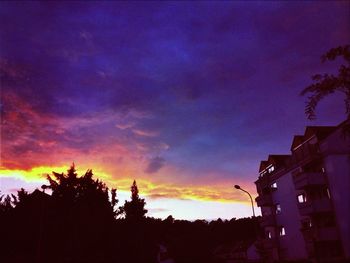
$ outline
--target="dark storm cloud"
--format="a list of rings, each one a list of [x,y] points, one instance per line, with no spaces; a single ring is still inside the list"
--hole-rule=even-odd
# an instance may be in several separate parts
[[[124,115],[134,111],[147,115],[120,125],[123,135],[119,140],[130,140],[142,148],[146,157],[160,155],[165,148],[164,159],[157,157],[151,160],[144,172],[149,173],[157,172],[166,162],[185,170],[193,171],[193,176],[203,176],[209,171],[223,177],[246,176],[254,179],[259,161],[271,152],[286,152],[289,148],[288,143],[294,133],[301,132],[306,123],[303,111],[303,99],[298,96],[301,89],[310,82],[310,76],[317,72],[330,70],[332,65],[320,65],[319,57],[330,48],[349,42],[349,2],[278,2],[190,2],[138,3],[116,2],[51,2],[1,3],[0,13],[1,25],[1,78],[3,91],[12,92],[29,103],[39,113],[70,118],[89,115],[94,116],[106,112]],[[67,129],[64,142],[71,147],[89,149],[113,135],[117,128],[110,121],[95,127]],[[336,120],[326,117],[319,123],[336,124],[342,117]],[[81,138],[74,141],[67,138]]]
[[[149,162],[146,169],[145,168],[145,172],[150,174],[158,172],[165,164],[165,159],[160,157],[154,157],[156,158],[152,158]]]

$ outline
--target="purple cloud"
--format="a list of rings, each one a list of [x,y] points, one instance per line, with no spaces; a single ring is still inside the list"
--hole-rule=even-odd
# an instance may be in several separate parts
[[[43,122],[46,126],[40,129],[40,121],[25,125],[23,130],[9,124],[14,132],[3,132],[3,140],[13,151],[13,155],[28,151],[43,151],[39,141],[53,141],[70,148],[87,152],[101,145],[120,143],[137,152],[137,158],[149,161],[144,173],[156,173],[166,164],[179,168],[189,180],[215,173],[217,177],[235,180],[244,177],[251,181],[255,179],[259,162],[270,153],[287,153],[292,135],[302,132],[307,122],[304,115],[304,99],[297,94],[310,83],[310,76],[315,73],[333,70],[333,65],[320,63],[319,57],[329,48],[350,42],[349,2],[283,2],[245,3],[231,2],[145,3],[109,2],[42,2],[14,3],[0,3],[1,43],[0,63],[2,94],[12,93],[27,103],[38,116],[49,116],[53,119],[70,120],[71,126],[65,126],[64,134],[53,134],[58,127],[49,121]],[[340,98],[335,96],[321,106],[318,121],[312,124],[337,125],[345,116],[342,107],[335,107]],[[1,115],[5,116],[16,109],[16,105],[2,98]],[[18,146],[10,145],[14,136],[28,139]],[[93,122],[83,125],[90,118]]]
[[[149,162],[146,169],[145,170],[146,173],[151,174],[158,172],[165,164],[165,159],[160,157],[153,157]]]

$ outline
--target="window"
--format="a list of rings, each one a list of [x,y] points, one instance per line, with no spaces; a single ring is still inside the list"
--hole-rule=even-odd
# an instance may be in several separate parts
[[[299,194],[297,197],[299,203],[303,203],[307,202],[307,199],[305,194],[303,193],[304,194]]]
[[[272,173],[275,169],[275,167],[274,166],[270,166],[268,169],[268,173]]]
[[[285,236],[286,234],[285,229],[282,225],[282,227],[280,227],[279,232],[280,237],[281,236]]]
[[[312,222],[310,218],[308,218],[301,221],[302,230],[303,229],[305,230],[311,228],[312,226]]]
[[[277,183],[275,181],[272,185],[271,183],[271,189],[277,189]]]
[[[266,173],[267,175],[267,171],[265,170],[263,170],[260,174],[261,177],[265,175]]]
[[[276,211],[275,209],[276,214],[280,214],[281,212],[281,205],[280,204],[276,204]]]
[[[267,232],[267,236],[270,240],[272,238],[272,234],[271,231],[269,231]]]
[[[316,200],[321,199],[327,198],[329,199],[331,198],[331,194],[328,188],[324,186],[323,187],[319,187],[314,189],[310,189],[308,195],[308,199]]]

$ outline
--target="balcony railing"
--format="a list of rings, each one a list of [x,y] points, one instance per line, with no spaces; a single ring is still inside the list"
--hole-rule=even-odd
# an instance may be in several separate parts
[[[316,144],[311,144],[307,143],[305,144],[294,151],[290,160],[291,164],[295,164],[299,162],[300,161],[316,158],[319,158],[320,154],[318,145]]]
[[[262,189],[269,186],[270,185],[270,181],[269,174],[265,174],[265,175],[259,177],[259,178],[256,183],[259,188]]]
[[[301,172],[303,173],[299,173],[293,176],[294,186],[295,184],[295,189],[300,190],[306,188],[304,187],[319,185],[323,185],[327,184],[326,176],[325,173],[319,172]]]
[[[257,203],[257,204],[259,207],[264,206],[272,206],[273,204],[272,196],[269,194],[265,195],[260,195],[255,199]]]
[[[305,243],[305,247],[309,258],[314,258],[315,256],[315,246],[313,242],[311,241],[313,240],[306,240],[307,242]]]
[[[300,203],[298,204],[300,215],[305,216],[317,213],[325,212],[329,212],[332,211],[332,207],[331,200],[327,198],[321,198],[323,199],[311,200],[305,203]]]
[[[276,238],[267,238],[263,240],[263,246],[265,249],[269,249],[278,247],[278,242]]]
[[[305,241],[334,241],[339,240],[339,236],[336,227],[311,227],[309,228],[305,228],[301,230],[303,234]]]
[[[271,215],[262,216],[261,220],[260,221],[260,225],[261,227],[274,226],[276,225],[276,222],[275,215],[271,214]]]

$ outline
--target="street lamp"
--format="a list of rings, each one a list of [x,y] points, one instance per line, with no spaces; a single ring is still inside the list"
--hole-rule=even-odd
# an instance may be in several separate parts
[[[243,189],[238,185],[234,185],[235,188],[244,192],[248,194],[250,198],[251,202],[252,209],[253,213],[253,217],[255,217],[255,213],[254,208],[252,196],[249,194],[249,192]]]

